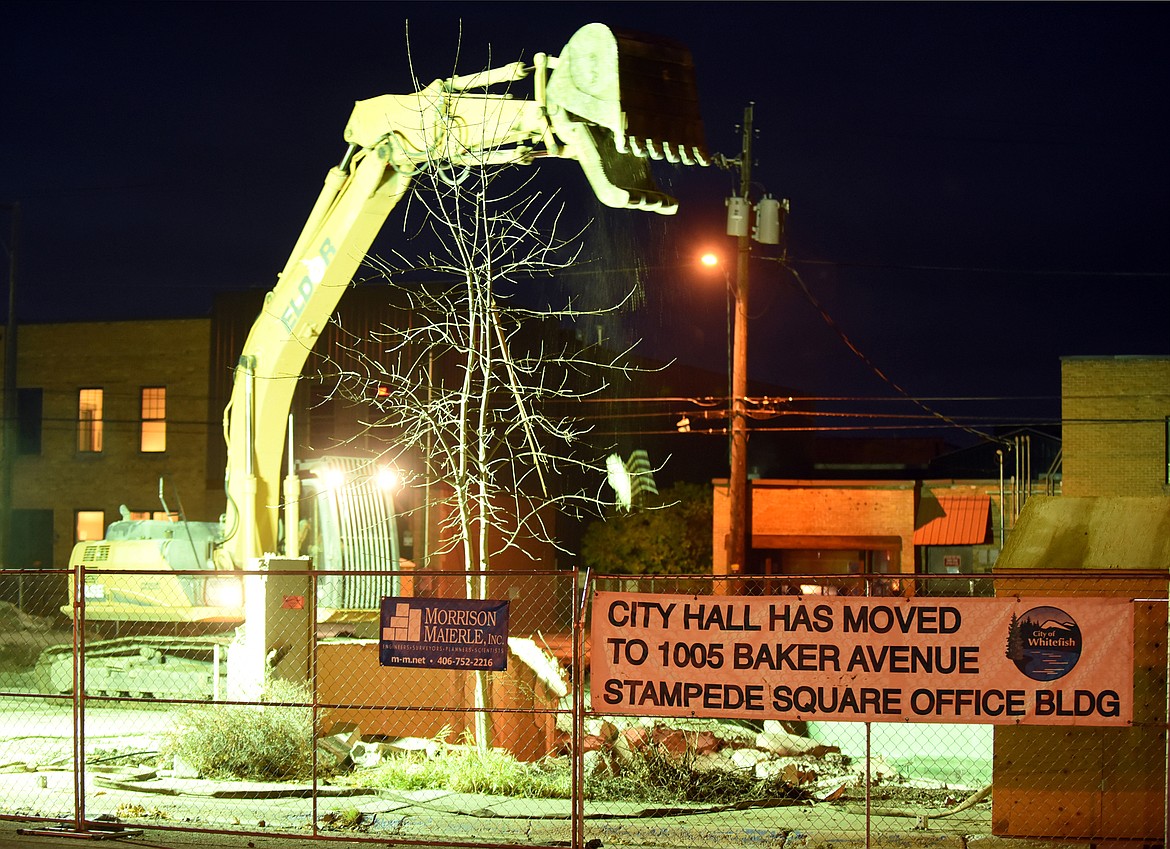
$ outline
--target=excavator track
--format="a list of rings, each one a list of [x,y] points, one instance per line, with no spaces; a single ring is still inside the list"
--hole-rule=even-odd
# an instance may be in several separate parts
[[[190,637],[161,637],[137,636],[86,643],[84,647],[84,670],[85,691],[88,696],[205,700],[217,699],[226,689],[226,657],[231,634]],[[73,645],[62,645],[44,649],[37,663],[38,672],[51,693],[72,694],[74,687]]]

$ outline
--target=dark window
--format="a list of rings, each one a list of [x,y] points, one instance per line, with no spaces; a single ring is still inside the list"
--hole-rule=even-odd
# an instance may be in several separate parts
[[[40,455],[42,448],[43,396],[43,388],[22,388],[17,390],[17,452],[23,455]]]

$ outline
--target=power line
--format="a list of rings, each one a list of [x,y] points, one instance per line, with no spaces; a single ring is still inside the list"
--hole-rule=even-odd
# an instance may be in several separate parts
[[[823,260],[799,259],[788,258],[785,264],[885,270],[920,271],[955,273],[972,273],[1023,276],[1079,277],[1086,278],[1131,278],[1170,279],[1170,272],[1164,271],[1147,272],[1141,271],[1044,269],[1028,269],[978,266],[951,266]]]
[[[826,323],[839,337],[849,350],[871,369],[876,376],[900,394],[920,407],[925,411],[947,423],[988,441],[999,441],[999,437],[962,425],[915,397],[888,376],[863,352],[856,345],[819,302],[796,270],[788,266],[790,272],[808,301],[819,312]]]

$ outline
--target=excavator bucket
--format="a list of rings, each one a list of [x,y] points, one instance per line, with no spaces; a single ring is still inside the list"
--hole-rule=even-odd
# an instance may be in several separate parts
[[[547,83],[546,102],[555,133],[568,145],[568,153],[578,159],[600,200],[609,206],[641,208],[668,214],[675,212],[678,202],[658,189],[650,173],[649,158],[690,165],[708,165],[690,50],[680,44],[650,36],[613,30],[598,22],[579,29],[566,44]]]

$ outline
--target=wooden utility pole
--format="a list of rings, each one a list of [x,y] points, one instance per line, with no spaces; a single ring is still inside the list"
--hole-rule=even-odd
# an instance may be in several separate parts
[[[730,525],[727,546],[727,566],[730,573],[746,571],[749,535],[746,413],[749,271],[751,236],[749,227],[737,237],[737,256],[733,324],[730,429],[731,434],[729,496]],[[753,103],[745,107],[740,164],[740,195],[750,210]]]

